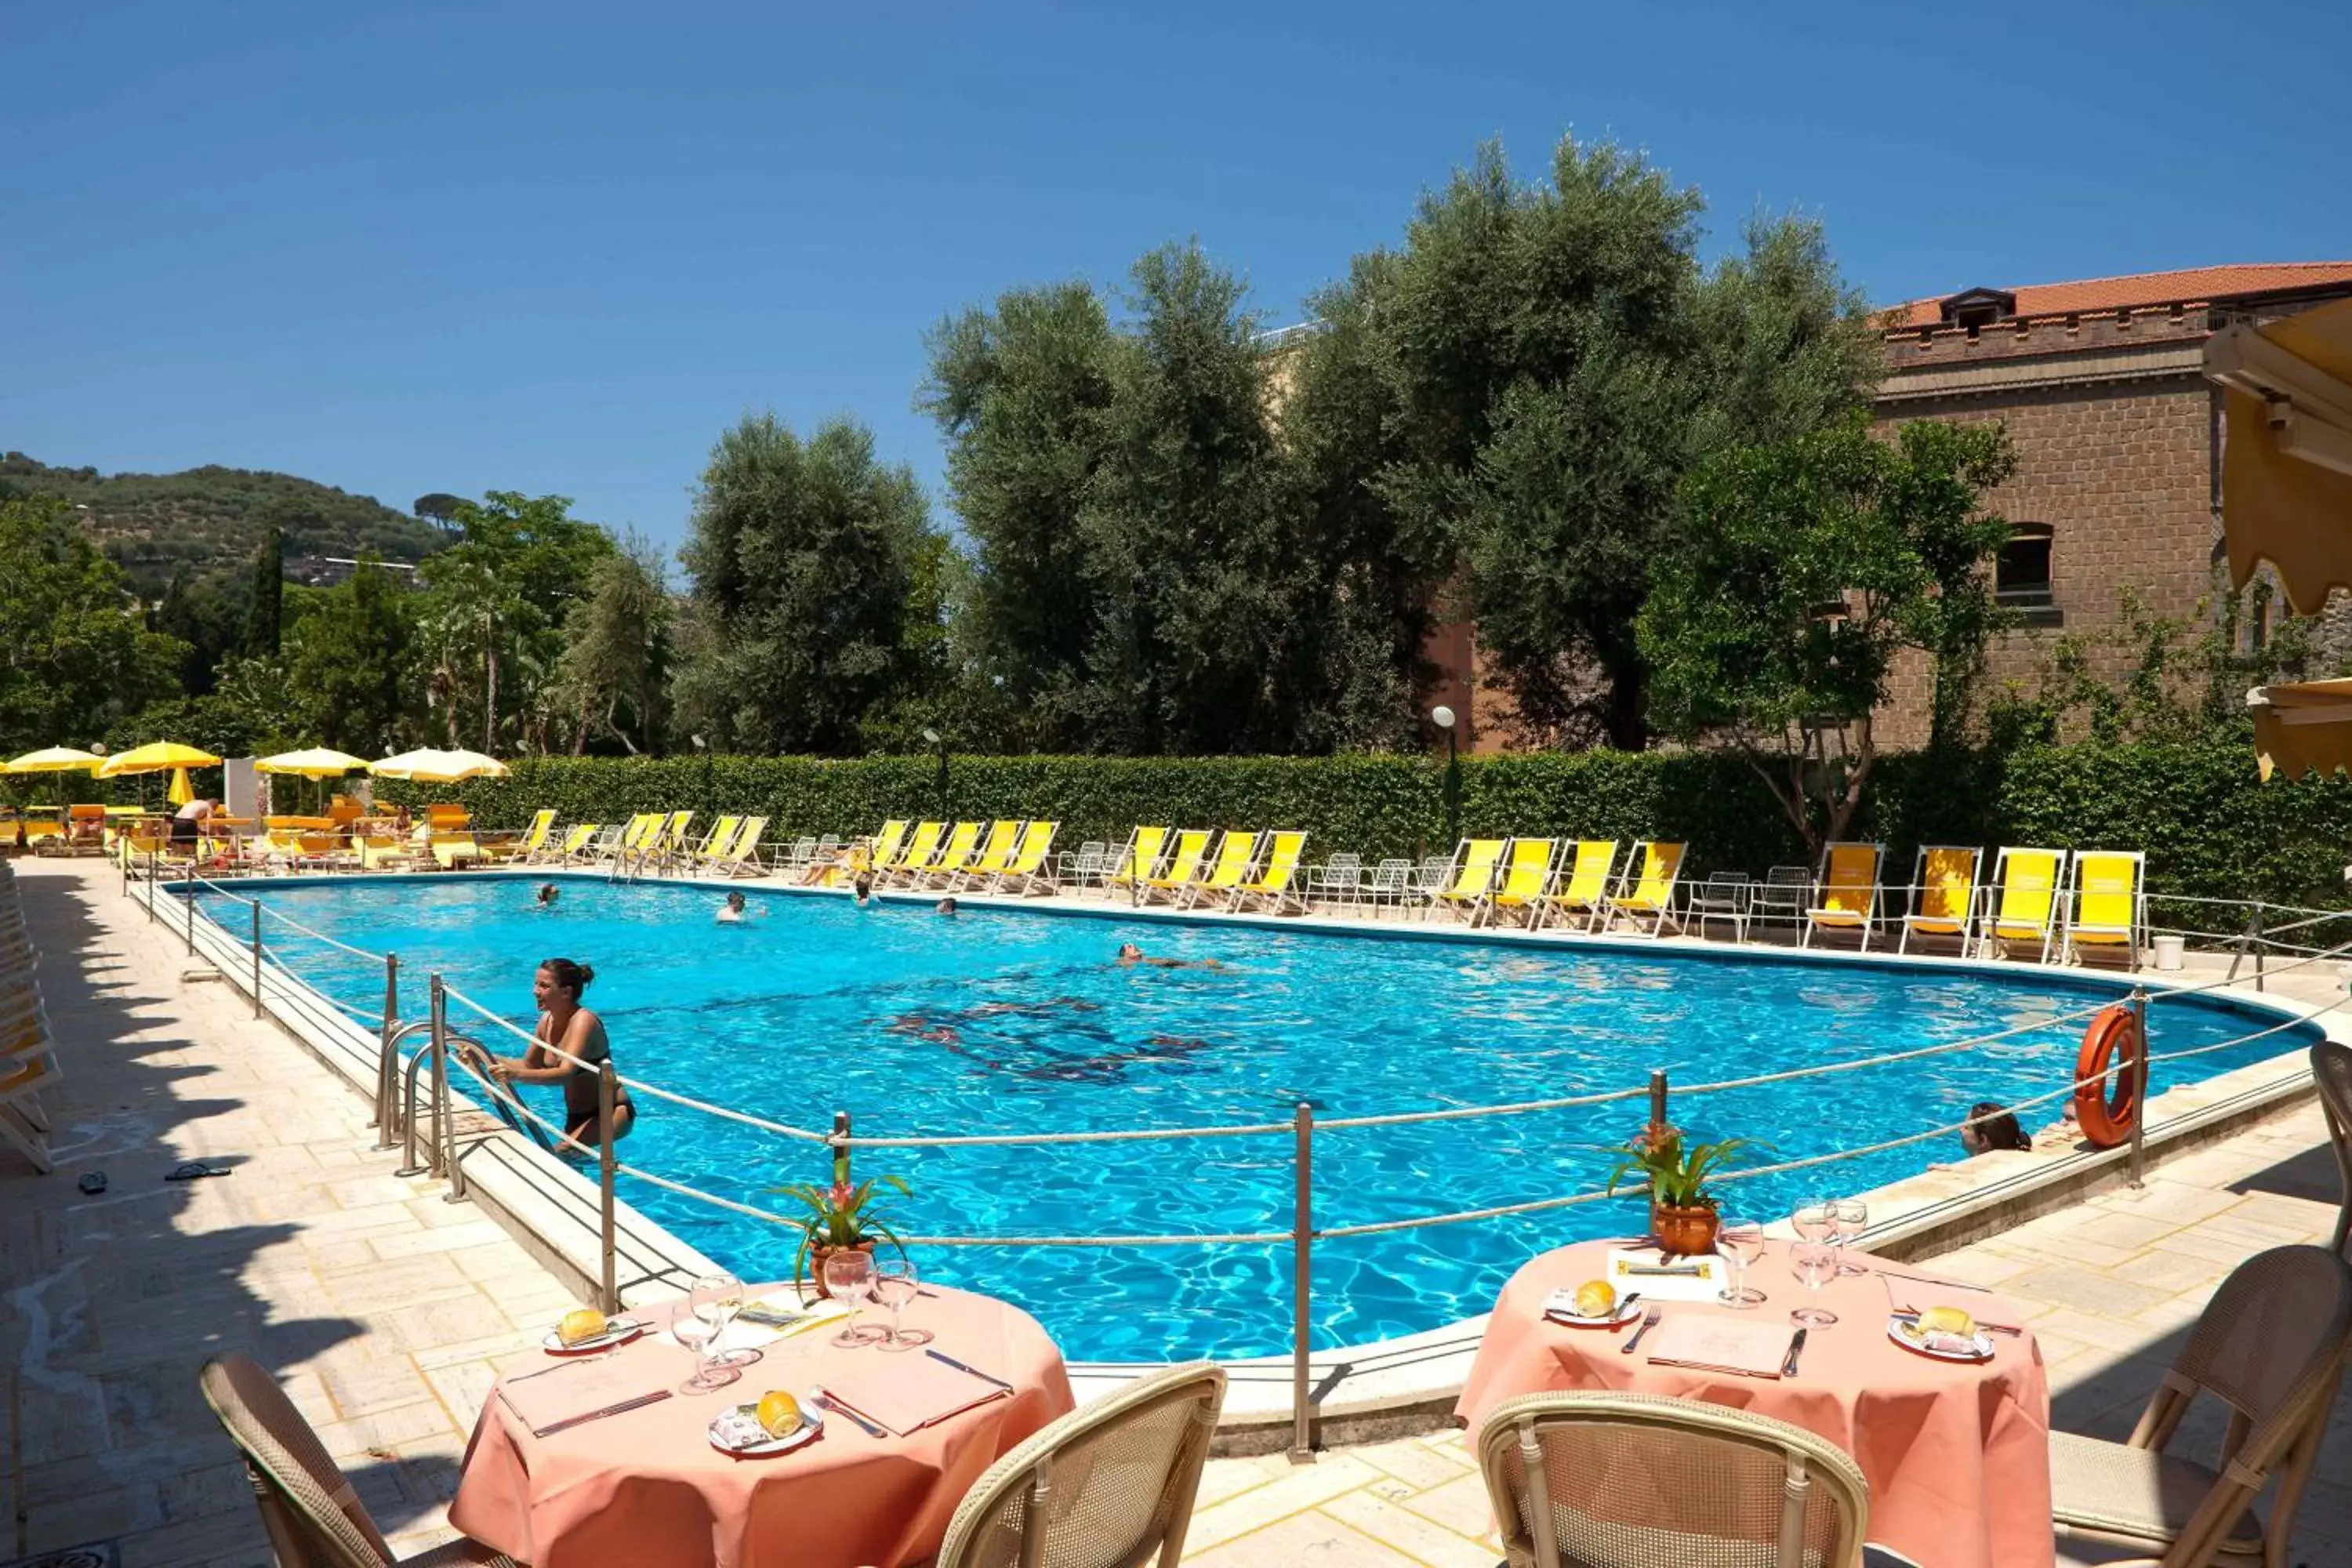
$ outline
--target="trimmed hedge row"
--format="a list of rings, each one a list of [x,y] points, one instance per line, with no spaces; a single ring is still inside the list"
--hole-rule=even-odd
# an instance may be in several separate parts
[[[486,826],[519,827],[537,806],[553,806],[564,822],[615,822],[640,809],[763,813],[772,819],[769,837],[868,831],[887,816],[1049,817],[1063,823],[1062,842],[1118,841],[1136,822],[1214,826],[1282,826],[1308,831],[1310,860],[1339,848],[1379,857],[1447,849],[1443,761],[1381,753],[1331,757],[1108,758],[961,756],[950,760],[943,794],[937,758],[537,758],[516,761],[509,777],[452,787],[382,785],[388,800],[462,800]],[[2352,853],[2352,778],[2259,784],[2250,742],[2234,733],[2192,742],[2056,747],[1885,758],[1860,832],[1895,844],[1900,875],[1918,842],[2139,847],[2148,852],[2154,886],[2199,896],[2346,904],[2342,868]],[[1461,822],[1465,833],[1687,838],[1694,869],[1760,869],[1800,858],[1799,841],[1761,782],[1738,759],[1718,753],[1599,752],[1504,754],[1462,759]]]

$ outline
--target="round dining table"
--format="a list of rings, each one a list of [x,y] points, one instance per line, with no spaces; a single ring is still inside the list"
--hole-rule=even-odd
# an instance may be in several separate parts
[[[1548,1391],[1626,1391],[1699,1400],[1787,1421],[1831,1440],[1856,1460],[1869,1486],[1868,1538],[1931,1568],[2048,1568],[2054,1559],[2051,1506],[2048,1384],[2039,1349],[2015,1305],[1981,1289],[1937,1279],[1931,1269],[1848,1253],[1864,1270],[1809,1289],[1791,1267],[1789,1243],[1774,1240],[1747,1275],[1767,1300],[1741,1310],[1715,1301],[1653,1300],[1660,1322],[1630,1354],[1623,1347],[1642,1325],[1639,1317],[1613,1330],[1558,1323],[1544,1316],[1548,1296],[1609,1275],[1612,1242],[1584,1243],[1547,1252],[1523,1266],[1502,1291],[1455,1411],[1474,1443],[1486,1414],[1514,1396]],[[1653,1349],[1675,1342],[1663,1329],[1676,1319],[1769,1327],[1793,1337],[1790,1310],[1812,1304],[1837,1314],[1835,1324],[1810,1328],[1794,1376],[1778,1367],[1713,1370],[1653,1362]],[[1892,1312],[1952,1305],[2016,1333],[1989,1332],[1992,1355],[1982,1363],[1937,1360],[1893,1342],[1887,1331]]]
[[[509,1398],[532,1374],[580,1361],[549,1354],[542,1365],[513,1368],[486,1401],[469,1444],[449,1521],[467,1534],[536,1568],[854,1568],[920,1563],[936,1553],[958,1502],[990,1464],[1075,1405],[1062,1357],[1046,1332],[1023,1310],[988,1297],[929,1284],[903,1310],[903,1327],[932,1335],[927,1345],[902,1351],[835,1345],[839,1321],[824,1321],[765,1344],[736,1381],[712,1394],[679,1393],[694,1358],[664,1333],[647,1332],[572,1376],[589,1377],[619,1405],[669,1390],[667,1396],[537,1436],[521,1410],[546,1407]],[[862,1401],[866,1415],[891,1409],[911,1430],[868,1433],[848,1411],[826,1410],[820,1436],[772,1458],[737,1457],[714,1447],[708,1431],[714,1415],[777,1389],[804,1400],[814,1387]],[[920,1425],[923,1407],[898,1395],[968,1375],[973,1405]],[[626,1314],[657,1328],[672,1321],[668,1304]],[[798,1302],[788,1285],[753,1288],[749,1297]]]

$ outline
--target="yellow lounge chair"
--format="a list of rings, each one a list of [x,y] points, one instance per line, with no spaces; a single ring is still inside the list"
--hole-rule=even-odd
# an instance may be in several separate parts
[[[1004,869],[996,877],[992,892],[1024,894],[1035,890],[1051,890],[1054,885],[1053,844],[1059,824],[1052,821],[1030,821],[1024,826],[1019,844]]]
[[[759,852],[769,819],[761,815],[744,818],[732,843],[719,859],[708,868],[713,875],[731,879],[740,876],[761,876],[766,873],[759,859]]]
[[[600,841],[593,847],[589,858],[598,861],[618,860],[635,851],[654,825],[666,819],[656,814],[633,814],[610,841]]]
[[[434,832],[428,835],[427,848],[434,861],[444,870],[454,870],[482,865],[488,858],[471,832]]]
[[[688,841],[688,832],[697,814],[690,810],[672,813],[666,826],[658,831],[649,845],[647,858],[665,868],[675,858],[690,856],[692,852]]]
[[[557,814],[553,808],[540,808],[525,831],[516,839],[501,842],[495,840],[480,847],[488,860],[528,863],[537,858],[545,847]]]
[[[1494,923],[1507,910],[1519,912],[1532,927],[1539,901],[1550,886],[1559,853],[1559,841],[1549,838],[1516,838],[1511,839],[1501,879],[1472,910],[1471,924]]]
[[[361,868],[365,870],[414,868],[418,862],[416,852],[409,842],[389,828],[372,829],[362,828],[355,832]]]
[[[1171,900],[1199,879],[1210,847],[1214,830],[1202,829],[1181,829],[1165,867],[1160,873],[1143,878],[1139,889],[1143,901],[1149,901],[1157,894],[1168,894]]]
[[[1196,907],[1204,896],[1214,895],[1229,902],[1232,895],[1248,878],[1257,856],[1261,836],[1254,831],[1226,830],[1206,877],[1197,879],[1182,892],[1181,907]]]
[[[886,821],[873,841],[868,867],[877,874],[890,866],[906,838],[908,824],[908,819],[891,819]]]
[[[740,815],[721,815],[701,843],[688,851],[688,858],[693,869],[698,869],[730,854],[740,829],[742,818]]]
[[[594,856],[594,842],[603,830],[603,825],[592,823],[575,825],[565,832],[553,852],[553,860],[555,864],[569,865]]]
[[[982,826],[979,822],[958,822],[953,826],[936,858],[926,865],[911,868],[908,885],[919,885],[936,879],[945,880],[971,864],[977,852]]]
[[[1914,935],[1954,938],[1961,956],[1969,954],[1976,925],[1981,850],[1974,847],[1925,846],[1917,850],[1912,892],[1913,907],[1904,918],[1898,952],[1907,952],[1907,942]]]
[[[56,818],[28,816],[21,820],[22,843],[26,850],[37,853],[42,852],[41,846],[47,844],[53,848],[63,847],[66,841],[66,829],[63,822]]]
[[[1611,875],[1616,859],[1618,840],[1577,840],[1556,889],[1539,900],[1535,923],[1539,926],[1557,917],[1580,917],[1585,930],[1590,931],[1601,915],[1606,904]]]
[[[2139,851],[2084,850],[2074,853],[2072,912],[2066,921],[2064,952],[2068,962],[2081,962],[2083,945],[2122,948],[2128,967],[2136,968],[2147,927],[2145,899],[2145,855]]]
[[[49,1119],[38,1100],[40,1091],[58,1083],[63,1075],[52,1047],[45,1038],[36,1048],[0,1063],[0,1138],[16,1147],[40,1174],[53,1172],[56,1162],[48,1146]]]
[[[1280,914],[1287,904],[1297,903],[1300,913],[1307,912],[1305,894],[1295,890],[1307,835],[1304,831],[1278,830],[1265,835],[1265,865],[1258,876],[1234,889],[1228,907],[1238,911],[1254,901]]]
[[[1007,868],[1018,846],[1024,821],[1000,819],[992,823],[988,833],[979,850],[961,869],[947,879],[944,885],[954,890],[969,889],[1001,875]]]
[[[2063,913],[2060,895],[2067,868],[2068,854],[2065,850],[2021,847],[2002,847],[1998,851],[1993,877],[1995,902],[1986,922],[1988,934],[2006,951],[2007,943],[2033,942],[2039,944],[2038,961],[2046,962],[2058,941]]]
[[[1662,936],[1664,924],[1675,919],[1673,900],[1687,847],[1684,842],[1636,841],[1617,890],[1608,900],[1601,922],[1604,931],[1621,915],[1632,921],[1638,931],[1644,918],[1651,921],[1649,934]]]
[[[1849,840],[1826,845],[1817,879],[1817,901],[1810,910],[1800,946],[1808,946],[1817,931],[1826,929],[1860,931],[1860,951],[1866,951],[1878,918],[1880,872],[1886,853],[1884,844]]]
[[[1448,886],[1430,892],[1430,908],[1447,907],[1475,910],[1491,890],[1496,868],[1509,842],[1504,838],[1482,839],[1463,839],[1457,847]]]
[[[876,861],[877,884],[910,878],[931,862],[937,856],[947,825],[938,821],[925,821],[917,823],[898,856],[890,862]]]
[[[1163,858],[1172,829],[1163,826],[1139,826],[1134,829],[1111,874],[1104,879],[1105,889],[1139,883],[1154,873]]]

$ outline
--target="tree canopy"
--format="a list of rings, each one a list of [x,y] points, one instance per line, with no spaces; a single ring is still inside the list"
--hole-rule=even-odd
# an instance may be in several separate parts
[[[178,668],[188,647],[177,639],[149,630],[129,597],[122,572],[98,551],[77,522],[72,507],[53,497],[0,499],[0,754],[56,745],[88,746],[123,716],[179,691]]]

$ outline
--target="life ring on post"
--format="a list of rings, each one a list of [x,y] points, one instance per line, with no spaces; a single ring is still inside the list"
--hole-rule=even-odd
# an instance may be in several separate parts
[[[2074,1107],[2078,1126],[2094,1148],[2110,1149],[2126,1142],[2138,1112],[2138,1083],[2145,1047],[2132,1006],[2118,1002],[2102,1009],[2087,1026],[2075,1064]]]

